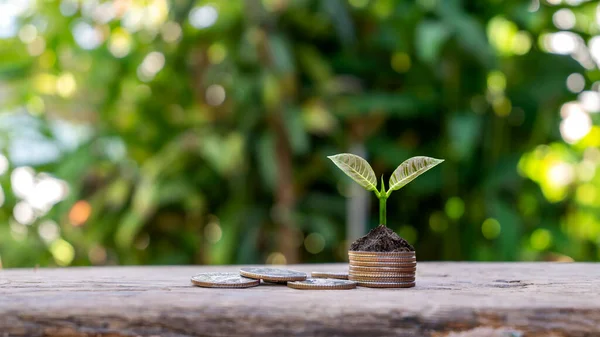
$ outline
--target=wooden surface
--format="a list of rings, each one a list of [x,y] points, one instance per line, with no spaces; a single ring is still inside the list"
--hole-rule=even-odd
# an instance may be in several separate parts
[[[285,286],[267,285],[246,289],[211,289],[195,287],[190,284],[190,277],[200,271],[237,271],[239,267],[140,267],[0,270],[0,337],[17,336],[152,336],[172,337],[195,336],[514,336],[600,336],[600,264],[582,263],[563,264],[553,263],[418,263],[417,286],[411,289],[360,289],[339,291],[309,291],[289,289]],[[343,264],[289,266],[300,271],[342,271],[348,267]]]

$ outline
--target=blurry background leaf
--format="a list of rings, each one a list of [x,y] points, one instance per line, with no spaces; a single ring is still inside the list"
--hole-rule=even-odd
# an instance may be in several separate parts
[[[434,64],[437,62],[444,44],[452,32],[449,27],[440,22],[437,22],[428,20],[426,21],[422,21],[416,28],[415,47],[417,56],[424,62]]]
[[[422,260],[598,260],[600,256],[600,124],[600,29],[598,1],[541,2],[537,9],[525,1],[343,0],[80,1],[0,0],[0,267],[137,264],[280,263],[345,261],[348,243],[377,224],[377,203],[370,193],[367,199],[326,159],[329,154],[359,151],[368,158],[376,175],[388,177],[407,158],[424,155],[447,160],[401,190],[388,200],[388,226],[412,241]]]

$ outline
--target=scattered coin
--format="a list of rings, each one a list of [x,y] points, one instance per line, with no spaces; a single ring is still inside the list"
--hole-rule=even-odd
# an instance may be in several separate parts
[[[196,286],[213,288],[245,288],[257,286],[260,284],[260,281],[240,276],[238,273],[218,272],[204,272],[196,275],[191,278],[191,282]]]
[[[350,275],[348,280],[359,282],[381,282],[385,283],[398,282],[414,282],[415,280],[415,276],[403,277],[361,277]]]
[[[412,268],[416,267],[416,261],[388,261],[390,262],[372,261],[350,260],[350,266],[377,267],[383,267],[406,268]]]
[[[313,278],[325,278],[340,279],[347,280],[348,278],[348,273],[346,272],[312,272],[311,274]]]
[[[412,266],[402,267],[373,267],[363,266],[349,265],[349,273],[360,273],[364,272],[369,273],[412,273],[416,272],[416,265]]]
[[[247,267],[240,269],[240,274],[243,276],[254,279],[261,279],[267,281],[275,282],[288,281],[298,281],[305,280],[307,277],[306,273],[285,269],[278,268],[264,267]]]
[[[357,282],[357,286],[376,288],[408,288],[413,287],[417,284],[414,282],[368,282],[361,281]]]
[[[345,280],[325,278],[314,278],[312,279],[308,279],[301,281],[288,282],[288,287],[296,289],[309,290],[339,290],[352,289],[356,288],[356,282]]]
[[[262,283],[272,285],[286,285],[287,283],[287,281],[270,281],[262,280]]]

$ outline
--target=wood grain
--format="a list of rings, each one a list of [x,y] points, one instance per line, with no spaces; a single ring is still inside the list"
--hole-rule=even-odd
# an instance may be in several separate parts
[[[308,291],[291,289],[278,285],[265,285],[248,289],[210,289],[191,286],[190,276],[202,271],[237,271],[239,266],[208,267],[124,267],[12,270],[0,270],[0,337],[17,336],[102,336],[106,337],[137,336],[183,337],[194,336],[494,336],[600,336],[600,264],[584,263],[419,263],[417,269],[417,286],[409,289],[374,289],[362,288],[346,291]],[[297,265],[289,268],[304,271],[345,271],[347,264]]]

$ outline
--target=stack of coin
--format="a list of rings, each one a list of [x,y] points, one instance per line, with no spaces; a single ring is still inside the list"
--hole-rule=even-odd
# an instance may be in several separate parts
[[[407,288],[415,286],[416,259],[415,252],[378,252],[356,251],[349,251],[349,275],[348,279],[357,282],[358,286],[381,288]]]

